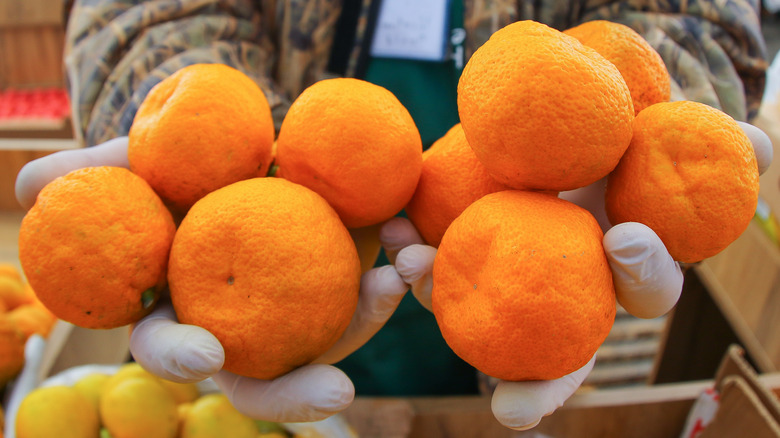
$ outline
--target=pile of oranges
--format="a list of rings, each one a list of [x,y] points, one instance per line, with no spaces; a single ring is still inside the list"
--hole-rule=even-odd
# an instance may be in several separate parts
[[[47,338],[57,319],[38,299],[29,283],[25,281],[17,267],[10,264],[0,264],[0,389],[8,382],[19,374],[25,364],[24,351],[25,343],[30,336],[35,334]]]
[[[670,78],[660,56],[640,35],[625,25],[604,21],[591,21],[561,32],[532,21],[521,21],[500,29],[469,59],[458,85],[458,109],[461,121],[424,153],[423,168],[417,190],[406,211],[426,242],[438,248],[433,270],[432,308],[443,336],[455,353],[487,375],[507,380],[543,380],[561,377],[585,365],[609,333],[616,311],[614,285],[602,244],[603,232],[592,213],[557,197],[558,193],[598,183],[611,223],[642,222],[656,231],[675,260],[695,263],[724,249],[745,230],[755,210],[758,193],[758,167],[750,142],[734,120],[718,110],[692,101],[671,102]]]
[[[19,243],[20,261],[40,300],[61,319],[88,328],[112,328],[133,323],[151,312],[161,295],[168,291],[180,323],[203,326],[218,338],[225,350],[224,369],[245,376],[270,380],[316,359],[334,344],[345,331],[357,307],[362,271],[361,256],[349,230],[377,225],[399,213],[415,191],[422,165],[422,145],[419,132],[407,110],[393,94],[379,86],[353,79],[335,79],[314,83],[292,105],[275,140],[272,112],[261,88],[244,73],[222,64],[195,64],[182,69],[154,86],[138,110],[128,136],[128,169],[108,166],[89,167],[70,172],[45,186],[22,221]]]
[[[206,327],[225,345],[227,371],[268,380],[316,359],[341,336],[356,310],[362,260],[349,231],[378,225],[405,209],[427,243],[438,248],[433,270],[433,311],[445,339],[455,353],[488,375],[509,380],[554,379],[584,366],[607,336],[617,311],[611,272],[602,244],[603,231],[590,212],[558,197],[558,193],[598,183],[606,187],[605,205],[612,222],[643,221],[657,231],[676,260],[697,261],[721,251],[746,228],[757,202],[758,173],[754,151],[734,120],[714,108],[691,102],[670,102],[670,78],[659,55],[633,29],[614,23],[595,21],[561,32],[534,21],[520,21],[499,30],[470,58],[459,81],[457,106],[461,121],[425,152],[410,113],[388,90],[358,79],[327,79],[311,85],[292,103],[275,140],[271,112],[262,90],[242,72],[223,65],[197,64],[184,68],[153,88],[139,109],[129,135],[129,169],[87,168],[65,176],[47,185],[21,226],[20,259],[41,301],[59,317],[87,327],[108,328],[133,322],[147,314],[167,287],[180,322]]]

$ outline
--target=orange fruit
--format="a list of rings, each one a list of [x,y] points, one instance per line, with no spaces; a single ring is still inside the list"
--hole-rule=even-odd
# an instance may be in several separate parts
[[[8,319],[16,326],[26,339],[33,334],[37,334],[45,338],[47,337],[56,321],[56,316],[41,304],[28,304],[17,307],[6,314]]]
[[[22,277],[20,272],[18,268],[14,265],[9,263],[0,263],[0,277],[10,277],[19,281],[22,281]]]
[[[14,278],[13,276],[0,276],[0,300],[7,310],[11,310],[19,306],[33,302],[34,297],[27,288],[24,281],[18,278]]]
[[[337,78],[319,81],[309,87],[293,102],[282,123],[277,141],[276,162],[279,176],[307,187],[324,197],[333,207],[348,228],[364,227],[385,221],[401,211],[413,194],[420,174],[422,163],[422,144],[419,132],[408,111],[390,91],[378,85],[352,78]]]
[[[426,242],[432,246],[438,246],[449,224],[470,204],[486,194],[508,189],[508,187],[494,180],[477,158],[467,142],[461,124],[456,124],[444,135],[423,152],[423,165],[416,191],[405,209],[408,217]]]
[[[491,175],[500,182],[513,188],[562,191],[583,187],[604,177],[614,168],[630,142],[634,112],[629,89],[617,68],[594,50],[582,44],[574,38],[540,23],[529,21],[519,21],[498,30],[477,50],[466,64],[458,84],[458,110],[465,135],[476,155]]]
[[[733,118],[721,111],[702,103],[686,101],[653,104],[636,117],[632,142],[617,168],[607,179],[605,206],[609,220],[614,224],[631,221],[643,223],[655,231],[675,260],[688,263],[697,262],[719,253],[743,233],[754,215],[758,201],[759,175],[755,152],[749,139]]]
[[[165,379],[160,378],[160,383],[172,394],[177,405],[194,402],[200,395],[200,390],[196,383],[183,383],[175,382]]]
[[[610,331],[616,312],[616,302],[611,273],[602,244],[603,233],[595,218],[585,209],[551,195],[524,191],[508,190],[486,195],[472,204],[450,225],[439,246],[433,269],[432,305],[435,318],[447,343],[456,354],[483,373],[501,379],[515,381],[556,379],[579,369],[589,361]]]
[[[659,54],[641,35],[631,28],[623,24],[604,20],[593,20],[563,31],[565,34],[575,37],[585,45],[594,49],[617,67],[624,79],[630,91],[636,115],[650,104],[669,101],[671,94],[671,80],[663,60]]]
[[[24,336],[12,322],[4,315],[0,315],[0,388],[20,373],[24,365],[25,361],[24,355],[25,341]]]
[[[274,127],[269,104],[261,88],[241,71],[222,64],[196,64],[182,68],[156,85],[148,94],[138,109],[129,132],[128,158],[132,171],[147,180],[164,201],[177,212],[185,212],[197,199],[218,188],[240,180],[266,174],[272,160],[272,149],[274,138]]]
[[[19,235],[19,257],[25,274],[38,299],[59,318],[85,328],[114,328],[135,322],[149,313],[166,284],[167,257],[176,228],[171,215],[160,199],[145,181],[125,168],[101,166],[75,170],[50,182],[40,192],[35,203],[22,220]]]
[[[198,201],[183,220],[176,234],[170,256],[169,279],[171,299],[180,322],[204,327],[218,338],[225,350],[224,369],[240,375],[263,379],[271,379],[312,361],[333,345],[349,324],[357,304],[361,267],[356,248],[348,231],[335,212],[322,197],[305,187],[280,178],[267,177],[241,181],[217,190]]]

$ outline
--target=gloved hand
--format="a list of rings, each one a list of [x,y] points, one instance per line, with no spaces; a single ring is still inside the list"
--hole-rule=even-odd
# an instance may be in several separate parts
[[[683,276],[680,266],[674,261],[657,235],[647,226],[637,223],[627,223],[611,226],[604,210],[605,181],[600,181],[582,189],[561,193],[560,197],[571,201],[589,210],[606,231],[603,240],[606,253],[612,271],[618,301],[629,313],[641,318],[656,318],[671,310],[678,301],[682,288]],[[499,381],[492,396],[492,411],[499,422],[511,429],[526,430],[535,427],[543,417],[555,411],[578,389],[592,369],[595,361],[595,355],[584,367],[557,380],[521,382]],[[394,218],[382,228],[380,238],[388,256],[405,282],[410,285],[414,295],[423,306],[431,311],[432,270],[436,249],[425,244],[410,221],[404,218]],[[752,125],[739,123],[753,143],[757,157],[760,174],[767,170],[772,160],[773,151],[771,142],[764,132]]]
[[[346,357],[370,339],[384,324],[397,307],[408,288],[392,265],[366,270],[362,275],[357,309],[348,328],[338,342],[312,364],[304,366],[273,380],[259,380],[239,376],[223,370],[224,352],[220,343],[211,333],[197,326],[179,324],[169,300],[163,297],[152,313],[133,326],[130,342],[130,350],[135,360],[149,371],[161,377],[178,382],[195,382],[211,377],[239,410],[252,417],[274,422],[299,422],[320,420],[346,408],[354,399],[354,387],[348,377],[341,371],[330,365]],[[127,137],[121,137],[94,147],[58,152],[28,163],[18,174],[15,187],[17,199],[24,208],[31,208],[38,193],[50,180],[82,167],[104,165],[129,167],[127,159]],[[364,266],[371,266],[365,261],[375,257],[378,247],[371,242],[377,238],[378,229],[368,230],[360,229],[352,232]]]

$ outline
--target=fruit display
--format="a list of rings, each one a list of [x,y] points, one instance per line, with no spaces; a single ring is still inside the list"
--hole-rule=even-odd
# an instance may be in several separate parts
[[[81,327],[104,329],[135,323],[153,309],[161,293],[168,290],[180,321],[204,327],[216,335],[225,348],[225,368],[245,376],[272,378],[314,360],[337,341],[351,320],[357,304],[362,264],[343,214],[339,215],[321,187],[310,188],[285,178],[267,176],[272,158],[273,128],[270,107],[258,85],[240,71],[224,65],[196,64],[185,68],[154,86],[141,106],[128,136],[128,169],[102,166],[80,168],[47,184],[21,223],[19,243],[20,262],[42,301],[57,317]],[[384,175],[396,182],[391,163],[410,162],[404,183],[397,184],[391,207],[357,197],[342,206],[380,205],[381,212],[351,208],[352,225],[375,223],[399,212],[411,197],[418,180],[423,151],[418,132],[406,110],[389,91],[361,82],[376,98],[352,112],[330,112],[333,127],[341,117],[355,117],[375,110],[377,137],[383,128],[398,135],[377,149],[373,162],[345,180],[344,187],[359,185],[368,188],[359,178],[363,175]],[[364,124],[335,129],[348,138],[356,138],[368,127]],[[273,167],[294,179],[296,165],[283,160]],[[356,82],[335,81],[332,86],[346,94]],[[305,153],[318,160],[329,155],[314,150]],[[307,138],[320,138],[324,133],[312,130]],[[213,90],[216,82],[222,91],[215,100]],[[382,120],[392,115],[393,122],[384,127]],[[260,332],[268,342],[254,342]]]
[[[758,194],[758,169],[752,145],[733,119],[718,109],[690,101],[670,102],[670,79],[657,53],[631,29],[615,23],[592,22],[561,32],[531,21],[513,23],[496,32],[468,61],[458,85],[458,108],[463,136],[456,141],[468,144],[479,164],[466,160],[463,153],[437,152],[438,144],[426,152],[420,184],[408,207],[409,216],[428,243],[439,247],[433,266],[432,308],[443,337],[455,353],[488,376],[513,381],[558,379],[587,364],[608,334],[615,319],[615,290],[602,244],[603,230],[590,212],[556,196],[557,192],[578,189],[598,182],[611,224],[629,221],[645,223],[657,233],[676,261],[695,262],[718,253],[744,232],[755,211]],[[453,143],[459,128],[455,127],[436,143]],[[484,183],[486,174],[507,188]]]
[[[69,437],[80,438],[128,438],[137,437],[160,438],[216,438],[220,437],[251,438],[284,438],[312,436],[296,432],[297,428],[279,423],[251,419],[234,408],[225,395],[194,383],[177,383],[154,376],[135,363],[131,362],[115,367],[92,367],[88,365],[71,369],[49,379],[40,386],[29,391],[19,403],[14,420],[15,438]],[[318,425],[314,424],[306,430],[317,430]]]
[[[10,264],[0,264],[0,389],[20,373],[25,363],[24,350],[27,339],[34,334],[47,338],[57,319],[53,313],[40,302],[29,283],[25,281],[17,267]]]
[[[605,183],[605,201],[612,222],[639,221],[653,228],[679,262],[712,256],[740,235],[755,210],[758,186],[756,156],[732,118],[716,109],[689,102],[669,102],[669,78],[652,49],[627,28],[600,23],[563,32],[533,21],[520,21],[498,30],[469,60],[458,83],[458,123],[424,154],[417,127],[406,109],[388,90],[358,79],[326,79],[309,86],[292,104],[275,141],[269,103],[253,80],[231,67],[203,64],[188,66],[154,86],[140,107],[129,136],[128,168],[91,167],[72,172],[47,184],[22,223],[19,242],[21,266],[41,302],[57,317],[86,328],[109,328],[132,323],[147,315],[167,289],[180,322],[207,328],[225,347],[225,369],[239,375],[270,380],[315,360],[342,336],[357,307],[362,267],[360,254],[349,232],[381,223],[405,210],[426,241],[439,249],[433,266],[433,312],[445,340],[455,353],[488,376],[517,381],[555,379],[577,370],[590,360],[613,326],[616,310],[615,291],[603,244],[603,229],[589,211],[558,197],[559,192]],[[235,436],[257,434],[250,424],[216,396],[182,403],[157,379],[148,377],[105,386],[96,398],[99,424],[114,437],[134,436],[199,437],[200,421],[222,411]],[[135,421],[134,410],[154,411],[155,420]],[[150,406],[134,407],[134,394],[144,394]],[[79,420],[94,430],[95,418],[86,416]]]

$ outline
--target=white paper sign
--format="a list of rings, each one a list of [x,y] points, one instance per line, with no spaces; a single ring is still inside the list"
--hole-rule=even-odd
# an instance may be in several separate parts
[[[448,8],[449,0],[384,0],[381,5],[377,25],[371,47],[371,55],[377,57],[384,57],[439,61],[444,60],[446,56],[447,41],[449,36],[448,21]]]

